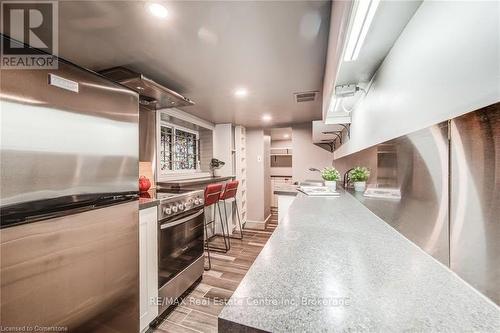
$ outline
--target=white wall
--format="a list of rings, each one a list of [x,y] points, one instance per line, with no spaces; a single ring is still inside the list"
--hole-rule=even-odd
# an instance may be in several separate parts
[[[271,137],[268,135],[264,135],[264,141],[263,139],[264,149],[264,163],[263,167],[264,175],[263,182],[264,180],[264,220],[270,215],[271,199],[271,193],[270,162],[270,157]]]
[[[247,174],[247,219],[250,223],[247,225],[254,227],[250,222],[263,222],[265,219],[265,175],[265,162],[266,158],[264,140],[264,133],[262,129],[247,129],[246,136],[246,152]],[[266,169],[270,169],[269,164]]]
[[[312,141],[312,122],[307,123],[292,125],[292,177],[294,181],[315,180],[321,180],[321,175],[317,172],[312,172],[307,169],[312,167],[320,169],[332,165],[333,155],[332,153],[316,145]]]
[[[351,139],[335,152],[335,159],[368,147],[483,107],[500,101],[500,36],[499,1],[424,1],[396,42],[376,74],[367,95],[352,113]]]
[[[293,172],[293,168],[291,167],[271,167],[270,170],[270,175],[273,176],[283,176],[290,177],[291,179]]]
[[[292,146],[292,140],[272,140],[271,143],[271,148],[291,148]]]
[[[233,138],[234,132],[231,124],[216,124],[213,134],[213,157],[222,161],[226,164],[223,167],[219,169],[219,174],[222,176],[230,176],[234,175],[233,160],[233,155],[231,151],[234,147],[233,142]]]

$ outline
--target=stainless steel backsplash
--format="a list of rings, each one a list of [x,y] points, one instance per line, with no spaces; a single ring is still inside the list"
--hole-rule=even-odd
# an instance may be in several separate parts
[[[499,103],[366,149],[334,161],[334,165],[343,173],[353,166],[362,165],[371,168],[369,186],[400,188],[401,199],[370,198],[358,193],[352,194],[378,216],[432,256],[453,270],[469,283],[498,304],[500,300],[500,289],[497,284],[500,279],[500,104]]]
[[[500,304],[500,126],[500,103],[451,120],[451,182],[450,229],[451,268],[472,285],[497,303]]]
[[[357,153],[358,156],[349,156],[336,161],[334,165],[353,166],[360,165],[369,167],[371,171],[369,186],[399,188],[402,193],[401,199],[387,199],[366,197],[361,194],[353,194],[378,216],[445,265],[449,265],[448,195],[448,127],[446,122],[395,139]]]
[[[0,192],[1,206],[68,195],[76,195],[90,193],[108,193],[137,191],[138,163],[138,97],[136,93],[112,83],[105,79],[85,70],[61,61],[57,70],[34,69],[30,70],[6,70],[1,72],[0,91],[0,155],[2,175],[0,182]],[[48,84],[49,75],[56,75],[78,85],[78,93]]]

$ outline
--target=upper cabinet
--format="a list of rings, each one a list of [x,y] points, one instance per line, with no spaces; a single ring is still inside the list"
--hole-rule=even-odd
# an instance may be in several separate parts
[[[275,148],[271,147],[270,150],[270,152],[271,156],[278,155],[292,155],[292,148],[290,147],[281,147]]]
[[[370,81],[402,32],[421,4],[422,0],[396,1],[362,0],[364,1],[335,1],[332,5],[331,20],[327,58],[323,87],[324,91],[323,112],[323,120],[328,124],[345,124],[351,122],[350,113],[358,101],[368,89]]]

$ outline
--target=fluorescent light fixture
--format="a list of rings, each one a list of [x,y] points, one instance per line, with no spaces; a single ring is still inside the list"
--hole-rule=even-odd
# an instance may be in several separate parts
[[[284,137],[286,139],[288,139],[290,137],[289,134],[284,134],[283,138]]]
[[[273,120],[272,119],[272,118],[269,114],[265,114],[262,116],[262,120],[266,122]]]
[[[354,61],[357,59],[377,9],[380,2],[380,0],[357,0],[355,10],[353,23],[352,23],[344,56],[344,61]]]
[[[166,18],[168,15],[168,10],[162,5],[158,3],[149,3],[148,5],[148,9],[151,14],[159,18]]]
[[[234,91],[234,95],[239,98],[247,97],[248,93],[247,89],[243,88],[239,88]]]
[[[337,111],[339,103],[340,98],[336,97],[333,97],[330,103],[330,108],[328,112],[329,113],[333,113]]]

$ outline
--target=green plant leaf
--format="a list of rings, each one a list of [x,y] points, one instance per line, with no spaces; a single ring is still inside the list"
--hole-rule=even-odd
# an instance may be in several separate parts
[[[326,181],[336,181],[340,179],[340,174],[338,170],[337,170],[333,167],[325,167],[321,172],[322,178]]]
[[[368,168],[358,166],[349,172],[349,179],[353,182],[362,182],[367,181],[370,175],[370,172]]]

